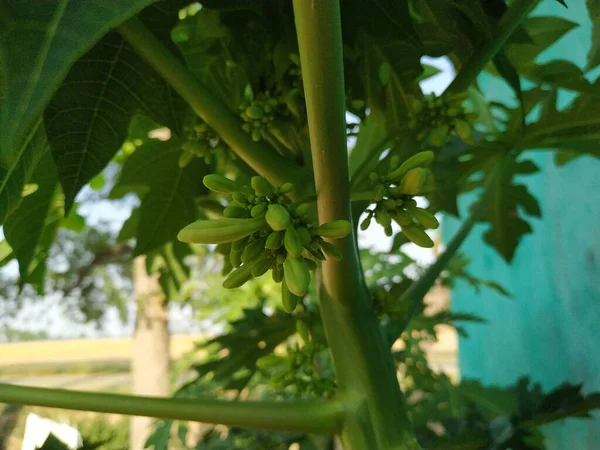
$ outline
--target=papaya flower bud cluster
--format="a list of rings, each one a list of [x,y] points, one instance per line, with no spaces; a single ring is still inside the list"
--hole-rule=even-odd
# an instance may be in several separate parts
[[[285,108],[281,100],[273,96],[267,91],[256,96],[256,98],[249,97],[239,106],[240,115],[244,122],[242,126],[243,130],[250,133],[253,141],[258,142],[265,138],[268,130],[274,128],[274,123],[278,110]]]
[[[202,158],[206,164],[210,164],[214,155],[218,152],[228,151],[228,147],[215,131],[199,118],[195,118],[195,122],[184,126],[184,135],[185,141],[182,147],[182,153],[179,159],[179,166],[182,168],[186,167],[195,158]],[[232,156],[235,155],[231,152],[227,152]]]
[[[342,254],[338,247],[323,238],[341,239],[351,232],[351,224],[344,220],[337,220],[317,226],[309,220],[310,203],[292,203],[287,195],[295,189],[291,183],[285,183],[277,187],[273,186],[265,177],[259,176],[252,177],[250,186],[244,185],[218,174],[204,176],[203,181],[206,187],[216,193],[230,195],[232,200],[223,212],[224,219],[199,220],[182,229],[178,236],[179,241],[198,244],[217,244],[217,251],[225,256],[223,275],[227,275],[222,286],[229,289],[240,287],[252,278],[261,276],[270,271],[274,281],[282,284],[282,301],[284,309],[289,312],[293,312],[299,301],[308,291],[310,280],[310,271],[316,269],[318,264],[327,258],[341,260]]]
[[[433,242],[424,230],[429,229],[435,229],[439,227],[439,223],[433,214],[425,209],[418,207],[414,197],[425,195],[432,192],[435,188],[433,175],[427,166],[434,160],[434,154],[430,151],[425,151],[415,154],[400,165],[397,157],[393,157],[387,174],[380,175],[374,172],[369,175],[374,187],[371,200],[376,206],[366,211],[367,215],[361,224],[361,229],[366,230],[373,219],[384,228],[386,235],[392,236],[392,221],[396,222],[407,239],[419,246],[427,248],[433,247]]]
[[[448,141],[454,131],[465,143],[471,143],[471,136],[476,114],[464,110],[462,103],[469,95],[465,93],[447,94],[438,97],[434,94],[427,95],[421,101],[413,97],[411,104],[414,115],[409,123],[409,127],[416,131],[418,140],[435,147],[443,147]]]

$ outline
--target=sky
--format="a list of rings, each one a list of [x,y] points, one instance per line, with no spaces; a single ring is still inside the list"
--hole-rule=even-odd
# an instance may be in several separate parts
[[[25,300],[24,306],[11,323],[14,327],[25,330],[34,331],[47,330],[51,337],[61,338],[78,337],[125,336],[132,334],[132,321],[122,324],[116,311],[109,311],[103,324],[103,328],[99,330],[92,325],[79,325],[65,318],[62,308],[58,305],[57,298],[48,297],[42,300],[32,301]],[[116,208],[111,201],[102,201],[91,207],[87,204],[83,204],[77,211],[86,217],[86,221],[92,225],[108,219],[118,230],[129,216],[130,208]],[[452,77],[451,64],[444,58],[430,58],[424,57],[422,62],[437,67],[441,70],[439,74],[421,83],[421,87],[425,93],[434,92],[439,95],[451,81]],[[384,235],[382,227],[374,223],[365,231],[359,230],[359,247],[381,251],[389,250],[392,240]],[[180,325],[172,332],[190,332],[197,331],[190,308],[181,308],[176,306],[171,309],[170,314],[171,323]],[[403,249],[407,254],[421,264],[430,264],[434,259],[434,252],[430,249],[423,249],[409,243]],[[12,264],[5,269],[16,274],[17,268],[16,264]],[[426,205],[426,200],[419,199],[420,206]],[[394,223],[394,232],[398,231],[398,227]],[[132,310],[129,317],[133,317]]]

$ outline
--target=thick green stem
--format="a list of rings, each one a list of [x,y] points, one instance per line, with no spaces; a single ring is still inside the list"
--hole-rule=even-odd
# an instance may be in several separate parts
[[[336,401],[299,401],[271,402],[231,401],[212,399],[170,399],[99,393],[19,386],[0,383],[0,403],[28,405],[77,410],[161,418],[209,423],[252,428],[285,431],[293,431],[319,433],[334,433],[340,429],[343,416],[342,405]]]
[[[403,396],[400,390],[391,354],[380,331],[363,278],[354,235],[335,242],[344,254],[342,262],[324,261],[322,267],[322,278],[319,289],[321,313],[336,372],[340,397],[346,402],[347,414],[341,435],[345,448],[366,450],[395,449],[415,449],[419,447],[414,439]],[[337,219],[352,220],[349,193],[349,179],[345,127],[345,107],[340,10],[339,0],[293,0],[306,100],[319,218],[322,223]]]
[[[143,24],[139,19],[133,18],[121,26],[118,31],[140,56],[146,59],[154,68],[181,96],[204,121],[216,131],[238,156],[257,172],[267,177],[275,184],[281,184],[285,182],[291,182],[300,187],[308,185],[310,178],[308,172],[300,167],[293,161],[282,156],[264,142],[254,142],[248,133],[243,130],[239,118],[224,104],[209,91],[177,57],[170,52]]]
[[[431,288],[441,273],[446,267],[459,248],[467,237],[487,206],[491,195],[493,191],[493,185],[498,175],[504,166],[501,161],[487,178],[484,185],[484,190],[479,200],[472,208],[468,217],[463,223],[460,228],[453,237],[446,249],[438,258],[435,263],[428,267],[425,273],[408,288],[399,299],[398,303],[410,302],[411,304],[406,319],[392,322],[387,326],[386,331],[388,342],[391,347],[406,327],[408,323],[419,310],[423,298]]]
[[[497,28],[496,37],[493,39],[485,41],[474,53],[461,68],[453,81],[445,91],[449,93],[456,93],[468,89],[471,84],[485,67],[500,50],[522,21],[526,18],[529,13],[537,4],[540,0],[514,0],[501,18]]]

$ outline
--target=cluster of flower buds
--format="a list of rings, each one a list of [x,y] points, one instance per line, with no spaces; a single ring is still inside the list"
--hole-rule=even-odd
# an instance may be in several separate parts
[[[316,363],[323,346],[316,343],[312,340],[309,327],[305,322],[298,320],[296,324],[300,341],[295,345],[288,345],[285,355],[277,355],[273,354],[265,356],[257,360],[258,368],[267,373],[272,388],[278,390],[292,388],[296,394],[307,394],[320,397],[331,394],[336,386],[332,376],[326,376],[320,371]]]
[[[247,98],[240,106],[240,115],[244,121],[242,127],[246,132],[250,133],[253,141],[258,142],[264,138],[267,130],[273,128],[277,110],[282,108],[283,104],[281,100],[271,95],[269,90],[256,96],[256,98]]]
[[[294,190],[294,186],[287,182],[275,188],[266,178],[259,176],[252,177],[251,186],[246,186],[218,174],[204,176],[204,184],[213,192],[231,195],[232,201],[223,211],[224,219],[199,220],[182,229],[177,237],[183,242],[203,244],[218,244],[217,251],[227,256],[223,274],[229,274],[223,283],[223,288],[238,288],[252,278],[261,276],[270,270],[274,281],[282,284],[282,302],[285,310],[292,313],[301,298],[307,293],[310,282],[310,271],[316,269],[318,263],[327,258],[340,260],[342,255],[338,247],[323,238],[345,238],[351,231],[351,224],[344,220],[338,220],[315,226],[309,222],[310,203],[294,204],[286,195]]]
[[[386,235],[392,236],[392,220],[397,223],[408,240],[422,247],[428,248],[433,247],[433,242],[424,229],[436,229],[440,224],[432,213],[426,210],[418,207],[414,197],[431,193],[435,188],[432,172],[426,167],[435,159],[432,151],[424,151],[416,154],[400,165],[398,158],[393,156],[388,174],[382,176],[374,172],[369,175],[375,188],[371,199],[376,207],[367,210],[367,216],[361,224],[361,229],[366,230],[373,219],[384,228]]]
[[[413,98],[411,101],[414,114],[408,126],[416,131],[418,140],[429,144],[435,147],[441,147],[446,144],[454,131],[465,142],[469,143],[471,140],[472,127],[476,118],[476,114],[465,111],[462,105],[463,101],[468,97],[468,93],[460,93],[456,94],[445,94],[439,97],[434,94],[430,94],[426,96],[421,100]]]
[[[219,151],[224,151],[228,149],[227,144],[217,135],[215,131],[199,118],[195,118],[195,122],[191,124],[185,125],[184,130],[185,141],[182,147],[182,153],[179,160],[179,167],[184,168],[196,157],[204,159],[205,163],[209,164],[212,160],[214,154]]]

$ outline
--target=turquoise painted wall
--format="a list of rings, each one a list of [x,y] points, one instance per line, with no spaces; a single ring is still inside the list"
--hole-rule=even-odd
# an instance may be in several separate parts
[[[475,378],[489,384],[505,385],[514,383],[519,376],[528,375],[549,390],[564,381],[584,384],[586,391],[600,391],[600,160],[583,157],[561,168],[554,167],[551,155],[538,152],[533,159],[542,168],[541,173],[522,179],[541,203],[544,219],[532,221],[534,233],[524,237],[516,253],[513,264],[509,266],[490,248],[483,244],[482,235],[486,227],[479,226],[461,249],[472,259],[471,270],[475,275],[498,281],[514,295],[512,301],[486,290],[479,295],[465,284],[458,284],[452,294],[453,310],[474,313],[487,319],[489,324],[468,326],[469,338],[459,340],[460,371],[464,378]],[[544,0],[534,14],[560,15],[581,25],[552,47],[543,59],[559,57],[570,60],[583,68],[589,45],[590,25],[583,0],[571,0],[567,11],[554,1]],[[600,414],[593,420],[573,420],[546,428],[550,450],[600,450]],[[495,96],[500,97],[511,94],[503,84],[489,78],[481,77],[482,87]],[[444,223],[444,238],[449,241],[459,222],[448,218]],[[570,96],[564,94],[560,99],[564,103]],[[464,218],[467,204],[461,204]]]

